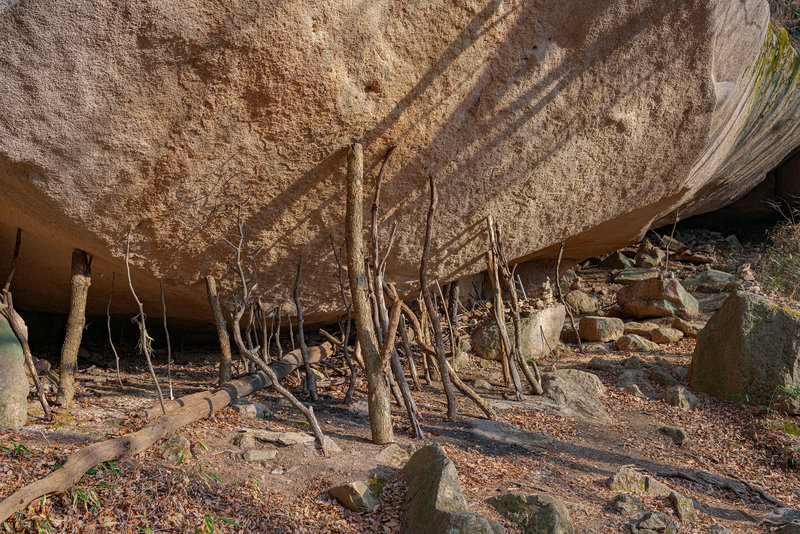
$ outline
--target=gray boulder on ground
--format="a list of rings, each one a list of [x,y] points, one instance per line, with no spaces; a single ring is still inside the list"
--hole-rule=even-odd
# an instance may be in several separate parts
[[[619,491],[647,493],[658,496],[667,496],[672,491],[669,487],[652,477],[633,468],[628,466],[622,467],[607,480],[608,487],[612,490]]]
[[[718,293],[724,291],[727,285],[737,279],[734,275],[721,271],[710,269],[701,272],[683,280],[682,285],[688,291],[706,293]]]
[[[664,391],[663,398],[669,404],[686,410],[691,409],[698,405],[700,402],[698,398],[684,387],[680,386],[673,386]]]
[[[682,428],[668,426],[664,426],[659,428],[659,432],[670,438],[675,444],[681,446],[688,441],[688,437],[686,433]]]
[[[752,402],[767,405],[782,391],[800,388],[800,312],[761,296],[745,292],[732,292],[720,310],[714,314],[700,333],[687,377],[691,385],[698,390],[719,398],[739,402]],[[800,413],[800,406],[795,409],[789,405],[784,408],[790,413]]]
[[[575,290],[569,292],[564,298],[566,304],[573,313],[581,315],[595,312],[598,307],[598,302],[596,298],[581,290]]]
[[[432,444],[423,447],[414,453],[403,469],[403,473],[408,483],[408,487],[402,509],[401,520],[401,528],[403,532],[423,534],[457,533],[464,534],[500,534],[505,532],[504,528],[496,522],[470,512],[465,497],[461,491],[459,477],[455,467],[440,444]]]
[[[385,447],[376,455],[375,459],[378,465],[385,465],[393,467],[400,467],[406,463],[410,457],[407,451],[403,449],[397,444],[390,444]]]
[[[636,497],[628,493],[623,493],[615,496],[609,506],[616,512],[625,517],[630,517],[636,515],[644,510],[644,505],[642,501]]]
[[[610,254],[604,259],[600,263],[599,265],[607,269],[625,269],[634,267],[633,261],[620,251],[617,251]]]
[[[25,370],[25,358],[20,343],[4,316],[0,315],[0,431],[10,428],[22,426],[27,422],[27,398],[29,390],[28,381]]]
[[[676,279],[661,279],[653,278],[634,283],[619,290],[617,294],[617,302],[628,316],[639,319],[641,318],[670,316],[693,317],[697,316],[699,312],[697,300],[684,289]]]
[[[531,315],[521,318],[521,348],[522,354],[528,361],[536,359],[549,353],[552,348],[557,346],[566,315],[564,305],[558,305],[534,311]],[[501,357],[498,329],[494,321],[485,321],[474,332],[472,338],[474,352],[481,358],[500,361]],[[508,336],[512,343],[514,338],[514,328],[511,323],[507,323]],[[541,332],[544,332],[544,340]]]
[[[682,332],[685,336],[693,338],[697,338],[699,331],[701,327],[695,324],[678,317],[675,317],[671,323],[671,327],[678,330]]]
[[[610,416],[602,403],[599,399],[605,396],[606,390],[599,378],[594,374],[582,371],[570,369],[562,369],[542,374],[542,382],[544,393],[540,396],[531,399],[532,405],[541,404],[543,409],[569,417],[578,417],[589,420],[601,422],[610,422]]]
[[[604,358],[598,356],[594,356],[587,364],[587,368],[606,372],[613,372],[617,370],[618,366],[613,362]]]
[[[180,434],[173,434],[159,448],[162,455],[168,462],[175,462],[187,460],[192,457],[191,449],[191,445],[188,439],[184,436]]]
[[[651,352],[659,349],[658,344],[643,337],[633,334],[626,334],[617,339],[616,343],[618,350],[630,352]]]
[[[487,502],[496,509],[499,513],[519,526],[523,534],[574,534],[574,529],[568,511],[561,501],[554,497],[544,494],[528,496],[512,493],[490,497]]]
[[[347,508],[357,513],[372,512],[380,501],[380,491],[374,491],[378,489],[376,485],[371,485],[367,482],[361,481],[356,481],[337,486],[328,490],[329,495],[338,501]]]
[[[665,514],[661,512],[651,511],[646,511],[637,518],[628,522],[627,526],[631,534],[677,534],[677,527],[673,521]]]
[[[664,344],[673,343],[681,340],[684,336],[683,332],[677,329],[668,327],[660,327],[655,329],[651,333],[651,339],[656,343]]]
[[[696,515],[693,502],[691,499],[677,492],[673,491],[668,495],[668,499],[674,508],[679,519],[683,523],[694,523],[696,520]]]
[[[624,332],[624,323],[620,318],[606,317],[591,316],[581,318],[579,325],[579,333],[582,339],[595,342],[602,342],[613,341],[619,338]]]
[[[244,452],[243,457],[245,461],[250,462],[261,462],[273,459],[277,457],[277,451],[273,449],[251,449]]]

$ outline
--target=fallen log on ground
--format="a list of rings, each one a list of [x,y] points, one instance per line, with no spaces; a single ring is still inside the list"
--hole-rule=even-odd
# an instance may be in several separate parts
[[[67,458],[62,468],[18,490],[0,503],[0,524],[17,512],[24,509],[31,503],[44,495],[66,491],[75,485],[88,470],[99,464],[132,456],[149,448],[164,436],[184,426],[208,416],[225,407],[237,398],[246,396],[271,384],[265,373],[261,372],[222,384],[218,389],[200,395],[196,393],[169,403],[166,415],[162,415],[135,432],[110,440],[95,443],[84,448]],[[287,354],[280,360],[270,364],[279,378],[285,377],[302,363],[302,357],[298,349]],[[309,361],[315,362],[333,353],[332,344],[325,343],[308,349]],[[185,402],[190,396],[192,401]]]
[[[260,372],[230,381],[212,391],[203,391],[184,396],[178,399],[165,402],[167,414],[172,414],[178,409],[199,403],[204,403],[208,408],[212,396],[220,394],[227,390],[234,390],[239,393],[228,402],[231,402],[238,397],[242,397],[269,386],[271,382],[264,372]],[[270,363],[270,367],[274,370],[279,380],[287,376],[304,363],[299,348],[284,355],[280,360]],[[333,354],[335,350],[331,343],[325,342],[320,345],[307,348],[309,363],[316,363]],[[163,415],[160,404],[145,410],[145,417],[151,421]]]

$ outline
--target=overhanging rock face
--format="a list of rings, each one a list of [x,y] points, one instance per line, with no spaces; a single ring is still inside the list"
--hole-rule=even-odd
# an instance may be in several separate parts
[[[139,293],[156,310],[159,298],[156,277],[166,278],[173,317],[207,317],[201,279],[209,271],[222,276],[229,253],[201,224],[226,197],[245,201],[251,248],[264,247],[253,275],[268,302],[289,304],[296,260],[304,257],[303,299],[311,319],[327,317],[341,308],[329,235],[341,243],[344,225],[344,174],[346,146],[363,139],[370,185],[385,149],[396,144],[382,195],[382,237],[396,220],[400,227],[387,274],[406,292],[414,290],[427,205],[426,177],[433,173],[441,190],[432,267],[446,282],[484,269],[485,217],[491,214],[503,226],[508,257],[519,260],[554,256],[555,245],[566,238],[568,258],[591,256],[630,243],[655,222],[720,207],[752,187],[799,142],[798,59],[785,37],[770,30],[768,6],[764,0],[692,1],[554,1],[298,2],[187,2],[164,0],[116,2],[21,0],[0,6],[0,144],[1,240],[9,256],[15,227],[25,230],[21,262],[15,283],[18,305],[45,310],[66,310],[70,249],[80,247],[96,256],[89,311],[104,312],[112,273],[122,274],[125,236],[134,229],[132,253]],[[119,292],[114,311],[130,310],[132,304]],[[221,216],[210,216],[212,228],[221,229]]]

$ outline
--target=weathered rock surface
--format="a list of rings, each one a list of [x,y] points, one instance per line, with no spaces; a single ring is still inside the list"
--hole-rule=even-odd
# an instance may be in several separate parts
[[[621,289],[617,294],[618,303],[626,314],[634,318],[660,317],[677,315],[684,317],[694,317],[698,315],[698,304],[696,299],[686,291],[677,279],[646,279],[632,284]]]
[[[668,327],[660,327],[655,329],[651,333],[651,338],[653,342],[664,344],[677,342],[683,338],[684,336],[683,332],[677,329]]]
[[[676,427],[667,426],[659,427],[659,432],[670,438],[676,445],[681,446],[688,441],[688,437],[686,433],[683,429]]]
[[[716,293],[724,291],[727,285],[738,278],[728,273],[721,271],[710,269],[701,272],[683,280],[682,285],[687,291],[709,293]]]
[[[740,402],[749,401],[764,404],[770,403],[781,388],[800,388],[800,312],[785,307],[767,298],[744,292],[735,292],[730,295],[723,306],[708,322],[705,328],[700,332],[687,379],[694,388],[719,398]]]
[[[482,516],[471,513],[461,490],[459,478],[455,466],[439,444],[430,444],[416,451],[403,469],[403,473],[408,483],[408,488],[402,509],[401,522],[402,531],[423,534],[437,534],[445,532],[456,532],[464,534],[500,534],[506,531],[501,525]]]
[[[277,451],[273,449],[251,449],[244,452],[243,457],[245,461],[250,462],[261,462],[273,459],[277,456]]]
[[[699,331],[702,328],[695,324],[678,317],[673,319],[671,324],[672,328],[674,328],[680,331],[685,335],[692,338],[697,338]]]
[[[25,360],[21,345],[6,319],[0,314],[0,393],[0,431],[10,428],[22,426],[27,422],[27,400],[29,388],[25,368]]]
[[[615,283],[627,286],[643,280],[658,278],[660,272],[656,269],[632,268],[628,268],[617,274],[614,279],[614,283]]]
[[[628,493],[622,493],[614,497],[610,504],[610,507],[619,514],[625,517],[630,517],[635,515],[644,510],[644,505],[640,499]]]
[[[659,345],[654,342],[640,336],[633,334],[626,334],[619,338],[616,343],[618,350],[632,352],[651,352],[659,349]]]
[[[521,429],[502,421],[495,421],[484,419],[475,419],[468,422],[475,434],[491,440],[522,446],[536,446],[552,442],[552,438],[544,434]]]
[[[640,517],[627,523],[628,528],[631,534],[677,534],[677,527],[673,521],[664,513],[655,511],[648,511],[643,513]]]
[[[681,522],[686,523],[694,523],[696,520],[696,516],[693,503],[691,499],[677,492],[673,491],[668,495],[668,499],[672,505],[676,512],[676,514]]]
[[[698,405],[700,401],[697,397],[685,388],[681,386],[673,386],[664,391],[663,399],[669,404],[684,409],[691,409]]]
[[[581,290],[575,290],[569,292],[565,297],[565,303],[573,313],[582,315],[595,312],[598,307],[598,302],[596,298]]]
[[[565,307],[561,304],[539,310],[526,317],[521,317],[521,350],[524,357],[528,360],[536,359],[550,352],[551,348],[557,346],[566,315]],[[476,354],[482,358],[493,360],[501,360],[498,329],[494,321],[487,321],[477,328],[472,336],[473,348]],[[514,328],[511,323],[507,323],[508,336],[512,343],[514,338]],[[546,336],[542,340],[542,330]]]
[[[542,374],[542,380],[544,392],[541,396],[531,399],[529,403],[540,404],[542,408],[569,417],[578,417],[589,420],[601,422],[610,422],[610,416],[599,399],[605,397],[605,388],[599,378],[594,374],[582,371],[570,369],[562,369]]]
[[[328,490],[329,494],[347,508],[357,513],[368,512],[372,512],[380,501],[380,495],[376,495],[373,490],[367,482],[360,481],[356,481],[334,487]]]
[[[634,267],[633,261],[620,251],[617,251],[612,253],[600,262],[599,266],[609,269],[625,269]]]
[[[625,327],[624,334],[633,334],[645,337],[650,337],[652,331],[659,327],[657,324],[649,322],[640,323],[631,321],[632,322],[625,323]]]
[[[613,0],[602,8],[577,0],[518,5],[509,11],[499,2],[454,3],[437,0],[415,10],[381,0],[366,6],[339,2],[223,3],[149,0],[98,5],[87,0],[0,3],[0,111],[0,210],[5,215],[0,242],[9,251],[17,225],[25,230],[25,249],[15,283],[17,300],[31,309],[66,310],[70,252],[75,246],[95,255],[89,313],[103,313],[112,272],[121,272],[125,234],[134,227],[133,256],[137,289],[146,303],[158,303],[158,276],[168,280],[172,317],[194,318],[207,313],[201,280],[207,272],[223,273],[228,252],[211,234],[199,230],[192,212],[230,195],[250,202],[245,212],[253,249],[264,245],[254,277],[268,303],[289,305],[291,278],[298,257],[317,258],[304,269],[303,297],[308,319],[332,316],[340,305],[328,235],[341,242],[343,225],[343,174],[346,146],[359,137],[366,143],[366,169],[373,170],[389,145],[397,145],[382,192],[384,232],[397,220],[399,230],[387,274],[406,295],[415,290],[429,173],[436,177],[441,190],[431,275],[447,281],[484,270],[485,217],[490,214],[503,225],[508,259],[555,258],[560,240],[568,238],[564,258],[591,257],[636,241],[647,229],[668,222],[680,205],[680,218],[719,207],[741,196],[800,143],[795,119],[798,105],[796,58],[784,36],[771,30],[765,1],[663,3]],[[115,312],[132,309],[131,299],[115,299]]]
[[[641,492],[648,493],[659,496],[667,496],[672,490],[667,486],[654,478],[631,467],[622,467],[613,475],[607,481],[607,485],[611,490],[631,492]]]
[[[162,455],[165,459],[171,462],[181,461],[190,459],[192,456],[191,449],[191,445],[188,439],[184,436],[180,434],[173,434],[159,448]]]
[[[624,323],[620,318],[590,316],[581,318],[578,328],[581,338],[589,341],[602,342],[613,341],[619,338],[624,332]]]
[[[502,515],[517,524],[524,534],[574,534],[574,530],[568,511],[561,501],[551,496],[543,494],[528,496],[512,493],[490,497],[487,502],[492,506]]]
[[[375,459],[378,465],[385,465],[393,467],[402,467],[407,462],[410,457],[407,451],[396,444],[390,444],[385,447],[376,455]]]

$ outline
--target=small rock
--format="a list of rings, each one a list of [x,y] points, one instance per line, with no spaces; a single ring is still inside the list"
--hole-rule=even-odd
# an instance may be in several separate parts
[[[253,405],[256,409],[256,417],[260,419],[264,419],[272,417],[273,415],[272,411],[263,403],[254,403]]]
[[[609,506],[615,511],[624,517],[630,517],[635,515],[644,510],[644,505],[641,500],[628,493],[623,493],[614,497]]]
[[[676,329],[680,331],[685,335],[692,338],[697,338],[700,327],[695,324],[678,317],[673,319],[671,326]]]
[[[684,366],[681,366],[677,365],[672,367],[672,373],[676,376],[681,379],[685,379],[687,376],[688,372],[688,368]]]
[[[565,302],[568,307],[573,313],[581,315],[595,312],[598,307],[597,299],[580,290],[572,290],[565,297]]]
[[[664,400],[669,404],[684,409],[691,409],[700,403],[699,399],[685,388],[681,386],[674,386],[667,389],[664,393]]]
[[[473,381],[473,387],[476,389],[490,390],[491,388],[491,384],[487,381],[484,379],[478,378]]]
[[[608,360],[601,357],[594,357],[588,362],[587,366],[589,369],[607,372],[612,372],[616,369],[616,365],[612,362]]]
[[[672,490],[664,484],[653,478],[630,467],[622,467],[613,475],[608,479],[607,484],[611,490],[630,492],[644,492],[659,496],[667,496]]]
[[[688,437],[684,430],[677,427],[664,426],[659,428],[659,432],[665,435],[671,439],[675,444],[681,446],[688,441]]]
[[[637,384],[628,384],[623,387],[622,391],[624,392],[640,398],[646,398]]]
[[[336,454],[342,452],[341,448],[333,439],[328,436],[324,436],[324,440],[328,454],[331,455]]]
[[[653,279],[657,279],[660,273],[658,269],[627,268],[617,274],[614,279],[614,283],[624,285],[630,285],[643,280]]]
[[[232,439],[232,443],[237,446],[243,449],[252,449],[256,447],[256,441],[255,437],[251,434],[247,432],[241,432],[236,436]]]
[[[575,531],[566,507],[556,498],[545,494],[526,496],[513,493],[508,493],[489,498],[488,503],[492,506],[503,516],[518,525],[523,532],[530,533],[565,534],[574,534]]]
[[[290,432],[274,431],[250,429],[249,431],[253,436],[262,441],[273,443],[283,446],[287,446],[306,443],[314,442],[315,440],[314,436],[301,432]]]
[[[651,339],[657,343],[673,343],[682,339],[685,335],[680,330],[668,327],[655,328],[651,333]]]
[[[400,468],[407,462],[410,457],[409,453],[396,444],[390,444],[382,449],[376,456],[375,459],[378,465],[387,465],[393,467]]]
[[[660,370],[654,369],[650,374],[650,379],[655,382],[661,384],[665,386],[674,386],[680,383],[678,381],[673,375],[667,373]]]
[[[607,269],[626,269],[634,267],[634,262],[623,253],[618,251],[608,255],[605,259],[601,261],[599,265]]]
[[[192,458],[191,449],[191,445],[189,441],[185,436],[178,434],[173,434],[159,449],[163,457],[170,462],[177,462],[182,459],[182,461]]]
[[[617,347],[619,351],[636,352],[651,352],[659,349],[657,344],[640,336],[633,334],[626,334],[617,339]]]
[[[239,404],[233,405],[234,409],[242,419],[256,419],[258,416],[258,411],[255,405],[251,403],[246,404]]]
[[[597,352],[605,354],[610,353],[609,348],[606,344],[602,343],[594,342],[588,342],[590,343],[583,342],[583,348],[585,352]]]
[[[627,525],[632,534],[677,534],[677,527],[673,521],[664,513],[653,511],[647,511],[638,518],[630,521]]]
[[[736,280],[735,276],[725,272],[710,269],[701,272],[684,280],[681,284],[689,291],[707,293],[716,293],[723,292],[728,284]]]
[[[357,513],[372,512],[379,503],[379,497],[375,495],[368,484],[362,481],[355,481],[332,488],[328,490],[329,494],[347,508]]]
[[[782,526],[777,532],[777,534],[800,534],[800,522],[793,521]]]
[[[696,520],[696,516],[692,500],[681,494],[674,491],[672,491],[668,496],[669,501],[675,509],[679,520],[684,523],[694,523]]]
[[[620,289],[617,294],[617,301],[627,316],[638,319],[650,317],[678,316],[687,317],[693,317],[698,315],[698,301],[686,291],[675,278],[656,279],[643,280]]]
[[[714,524],[708,527],[706,531],[709,534],[734,534],[729,529],[723,526]]]
[[[711,313],[720,310],[728,297],[728,293],[721,293],[698,299],[699,310],[704,313]]]
[[[459,370],[469,365],[471,361],[471,356],[466,352],[460,351],[456,353],[456,354],[452,361],[452,365],[454,369]]]
[[[640,359],[634,356],[625,359],[623,366],[626,369],[639,369],[642,367],[642,363]]]
[[[629,369],[622,373],[619,378],[621,384],[637,384],[644,379],[644,371],[640,370],[633,369]]]
[[[243,456],[245,461],[250,462],[258,462],[270,460],[275,458],[277,454],[277,451],[272,449],[252,449],[245,451]]]
[[[579,333],[582,338],[589,341],[602,342],[613,341],[620,337],[624,332],[624,324],[622,320],[618,318],[590,316],[582,318],[579,324]]]
[[[625,324],[625,334],[633,334],[649,338],[652,331],[659,327],[657,324],[649,322],[636,322],[632,321]]]
[[[276,466],[270,473],[270,474],[275,475],[281,475],[284,473],[284,469],[280,466]]]

